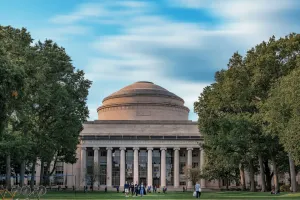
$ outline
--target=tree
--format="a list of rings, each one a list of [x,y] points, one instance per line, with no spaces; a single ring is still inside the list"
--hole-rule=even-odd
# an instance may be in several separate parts
[[[29,33],[24,29],[20,30],[9,27],[0,27],[0,150],[5,153],[7,162],[7,177],[10,177],[11,166],[20,165],[21,183],[23,183],[26,163],[31,167],[32,178],[35,172],[35,166],[37,159],[41,159],[42,167],[42,177],[48,177],[53,173],[55,168],[49,173],[51,160],[70,163],[76,163],[76,158],[75,152],[77,147],[79,134],[82,129],[82,124],[87,118],[89,113],[86,104],[88,92],[91,82],[84,77],[84,72],[80,70],[75,70],[68,55],[63,48],[50,40],[43,42],[39,42],[34,46],[31,45],[32,40]],[[44,165],[46,165],[46,170],[44,171]],[[31,186],[33,186],[33,177]],[[14,146],[18,144],[17,148]]]
[[[100,166],[95,162],[94,162],[92,167],[91,168],[87,168],[85,174],[86,174],[83,181],[86,182],[84,183],[90,182],[92,187],[91,187],[93,192],[94,185],[95,187],[97,182],[99,185],[99,180],[101,172]]]
[[[16,118],[16,111],[22,104],[21,100],[24,83],[26,56],[31,44],[32,40],[30,35],[26,29],[15,29],[9,26],[0,26],[0,148],[1,152],[6,155],[6,183],[8,188],[10,188],[11,165],[12,157],[12,153],[16,151],[16,149],[13,149],[14,142],[13,141],[15,136],[18,137],[13,133],[17,133],[12,129],[14,128],[10,121],[12,118]]]
[[[239,176],[238,171],[238,165],[236,165],[236,161],[234,161],[235,157],[234,155],[228,155],[227,152],[220,151],[218,151],[222,149],[215,149],[213,150],[211,149],[216,147],[210,147],[206,146],[206,155],[207,161],[205,164],[202,174],[203,177],[208,180],[225,180],[226,184],[226,189],[228,190],[230,182],[234,181],[238,183],[239,182],[238,178]]]
[[[187,180],[191,181],[193,186],[195,186],[198,181],[199,181],[202,176],[201,175],[201,170],[197,167],[198,168],[193,168],[190,166],[186,166],[184,169],[184,173]]]
[[[33,54],[32,65],[35,70],[34,72],[30,71],[35,78],[34,81],[29,82],[27,95],[28,107],[22,114],[24,119],[29,117],[33,120],[28,121],[28,126],[31,127],[30,131],[31,139],[36,145],[32,150],[34,157],[31,158],[33,163],[37,158],[41,159],[42,169],[45,164],[45,170],[42,170],[41,176],[46,178],[46,183],[49,183],[48,177],[53,173],[57,162],[60,161],[68,163],[76,163],[76,150],[78,142],[79,134],[82,129],[82,124],[87,118],[89,113],[86,103],[88,92],[91,82],[84,78],[84,72],[80,70],[75,71],[70,58],[63,48],[54,43],[50,40],[47,40],[43,43],[39,41],[33,49]],[[50,164],[54,159],[54,166],[50,172]]]
[[[288,75],[280,79],[274,86],[270,92],[270,96],[267,101],[263,104],[262,109],[265,113],[264,115],[265,119],[268,124],[267,128],[270,134],[274,136],[278,136],[280,141],[283,145],[286,151],[289,152],[289,156],[291,171],[291,175],[293,191],[296,192],[295,177],[295,171],[293,161],[294,159],[297,165],[300,163],[300,149],[297,141],[300,137],[298,125],[300,121],[299,112],[299,106],[300,88],[298,83],[300,72],[300,68],[297,68]],[[297,67],[300,67],[300,59],[298,59]]]

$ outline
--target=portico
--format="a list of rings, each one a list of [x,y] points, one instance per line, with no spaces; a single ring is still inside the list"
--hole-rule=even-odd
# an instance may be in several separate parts
[[[204,164],[201,161],[201,151],[196,140],[166,140],[168,141],[160,140],[148,140],[140,141],[142,140],[131,141],[109,140],[105,141],[101,140],[83,140],[81,144],[81,168],[82,170],[81,179],[84,180],[85,172],[88,166],[87,164],[88,152],[93,152],[93,160],[96,165],[102,165],[99,162],[99,158],[100,152],[106,151],[106,183],[102,182],[96,184],[105,185],[108,187],[118,186],[122,187],[125,183],[125,181],[143,183],[147,185],[164,187],[162,186],[170,186],[175,188],[179,188],[180,182],[185,182],[185,179],[180,180],[180,151],[185,152],[183,159],[186,158],[186,166],[192,166],[193,163],[200,167]],[[119,168],[119,174],[113,174],[111,165]],[[194,154],[198,162],[193,162],[193,151],[198,152],[198,154]],[[160,162],[156,162],[158,159],[153,159],[153,152],[157,153],[155,158],[159,157]],[[145,162],[141,161],[142,155],[146,155]],[[189,181],[187,187],[191,189],[192,185]],[[133,154],[133,159],[130,159],[130,154]],[[142,175],[141,170],[147,171]],[[83,181],[82,186],[87,183]],[[119,177],[119,181],[115,179]],[[171,176],[171,180],[167,179]]]

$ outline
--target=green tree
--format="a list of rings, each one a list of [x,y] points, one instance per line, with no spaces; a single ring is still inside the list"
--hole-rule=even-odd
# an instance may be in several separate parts
[[[297,142],[300,137],[298,125],[300,121],[299,112],[300,87],[298,82],[300,73],[300,58],[298,58],[297,69],[294,70],[289,74],[281,78],[273,87],[270,92],[270,96],[265,102],[262,107],[262,111],[264,111],[264,117],[268,124],[267,128],[270,134],[279,137],[280,142],[282,143],[286,151],[290,153],[291,176],[292,182],[292,187],[294,192],[296,191],[295,172],[293,160],[295,160],[296,164],[300,164],[300,150],[299,146]]]
[[[12,155],[19,148],[15,148],[16,144],[21,145],[20,141],[24,141],[19,138],[15,129],[11,121],[16,118],[16,111],[21,107],[23,103],[21,99],[23,95],[24,80],[26,63],[26,56],[30,47],[32,40],[30,35],[26,29],[16,29],[9,26],[0,26],[0,151],[6,155],[6,181],[8,189],[10,185],[11,167]]]

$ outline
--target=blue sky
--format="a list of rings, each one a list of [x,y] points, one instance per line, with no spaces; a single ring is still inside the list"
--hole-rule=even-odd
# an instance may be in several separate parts
[[[88,104],[90,111],[90,120],[97,119],[96,108],[101,105],[103,98],[127,85],[137,81],[151,81],[182,97],[191,111],[190,120],[197,120],[197,116],[193,112],[193,102],[197,100],[204,87],[212,83],[215,71],[226,67],[229,58],[236,50],[243,54],[250,48],[273,35],[277,37],[282,37],[292,32],[300,33],[300,1],[296,0],[149,0],[93,0],[89,1],[77,0],[26,0],[12,0],[8,1],[0,0],[0,25],[9,25],[20,28],[25,27],[29,30],[35,40],[51,39],[63,46],[72,58],[75,67],[84,70],[87,76],[93,83],[88,99]]]

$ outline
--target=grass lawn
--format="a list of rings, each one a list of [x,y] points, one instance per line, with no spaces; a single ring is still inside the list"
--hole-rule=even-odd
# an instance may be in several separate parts
[[[196,199],[192,196],[192,192],[169,192],[166,194],[157,193],[155,194],[148,194],[143,197],[137,196],[139,197],[131,197],[125,198],[123,193],[110,192],[106,193],[102,192],[87,192],[89,193],[77,192],[76,194],[73,192],[47,192],[46,196],[41,197],[41,200],[56,199],[64,200],[67,199],[71,200],[72,199],[76,200],[95,199],[112,199],[116,200],[127,199],[166,199],[170,200],[181,199]],[[257,193],[247,192],[205,192],[201,194],[201,199],[209,199],[214,200],[221,199],[225,200],[254,199],[261,199],[270,200],[275,199],[279,200],[284,199],[300,199],[300,193],[293,193],[295,194],[287,193],[282,193],[279,195],[271,195],[268,191],[268,193],[255,192]],[[18,200],[25,199],[24,197],[15,197],[14,199],[20,198]],[[32,199],[37,199],[35,198],[29,198]]]

